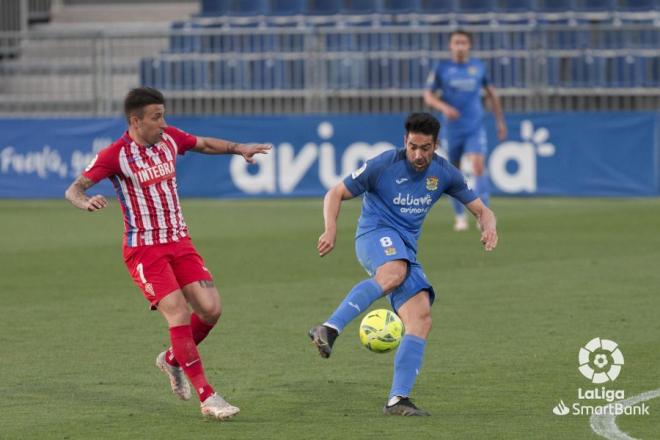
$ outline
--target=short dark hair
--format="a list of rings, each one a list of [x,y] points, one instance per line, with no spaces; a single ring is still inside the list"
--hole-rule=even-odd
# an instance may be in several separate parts
[[[164,104],[165,100],[163,95],[159,90],[149,87],[138,87],[129,91],[124,101],[124,111],[126,119],[130,121],[130,115],[135,114],[141,119],[144,115],[144,108],[149,105],[154,104]]]
[[[437,141],[440,128],[440,121],[429,113],[420,112],[418,113],[413,113],[408,116],[405,123],[406,134],[414,133],[418,133],[426,135],[431,135],[434,142]]]
[[[472,35],[470,32],[460,29],[456,29],[450,33],[450,37],[449,39],[451,42],[451,38],[455,35],[461,35],[466,36],[471,46],[473,41],[472,39]]]

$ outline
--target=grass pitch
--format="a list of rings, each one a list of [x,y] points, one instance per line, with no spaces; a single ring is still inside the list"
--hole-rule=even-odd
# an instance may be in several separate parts
[[[374,355],[359,345],[356,319],[339,339],[329,361],[320,358],[306,336],[307,328],[325,319],[352,286],[365,277],[354,256],[352,239],[360,205],[356,200],[343,204],[337,247],[329,257],[319,259],[314,248],[322,227],[321,200],[215,201],[183,200],[183,208],[195,243],[220,287],[224,311],[219,325],[200,347],[209,380],[229,401],[241,407],[241,415],[224,424],[202,420],[196,401],[180,402],[170,392],[166,378],[153,366],[156,355],[168,344],[165,320],[152,311],[131,281],[121,259],[121,216],[116,201],[107,211],[91,214],[72,209],[65,201],[0,201],[0,270],[3,289],[0,296],[0,439],[134,439],[138,438],[313,439],[411,438],[594,439],[587,416],[555,416],[551,410],[561,399],[568,405],[577,401],[577,388],[595,388],[578,371],[578,348],[596,336],[618,341],[626,360],[619,378],[607,388],[624,389],[627,397],[660,387],[660,265],[660,202],[656,199],[496,199],[492,206],[499,219],[500,246],[490,255],[481,249],[476,232],[452,233],[450,207],[443,200],[426,221],[418,255],[438,295],[433,311],[434,325],[413,399],[434,416],[422,419],[386,418],[380,414],[390,385],[393,354]],[[621,429],[636,438],[660,438],[660,399],[649,401],[651,416],[623,416],[616,419]]]

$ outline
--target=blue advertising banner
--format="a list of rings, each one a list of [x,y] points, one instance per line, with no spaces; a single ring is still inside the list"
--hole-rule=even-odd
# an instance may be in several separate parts
[[[177,177],[180,194],[185,197],[282,197],[321,196],[329,188],[361,165],[363,161],[387,149],[402,147],[405,114],[364,116],[220,117],[168,118],[169,123],[196,135],[217,137],[242,142],[266,142],[275,145],[270,154],[258,157],[258,165],[249,165],[239,156],[211,156],[189,153],[177,161]],[[489,147],[488,169],[495,194],[585,196],[660,196],[660,115],[650,112],[614,112],[592,113],[557,113],[508,114],[509,140],[497,142],[492,120],[487,120]],[[126,127],[124,119],[0,119],[0,198],[61,198],[66,188],[84,169],[99,150],[121,136]],[[105,181],[94,188],[104,194],[112,193],[111,185]]]

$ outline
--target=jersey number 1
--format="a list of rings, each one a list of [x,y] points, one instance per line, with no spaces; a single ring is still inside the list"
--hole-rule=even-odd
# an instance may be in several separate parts
[[[146,277],[145,279],[143,268],[143,264],[141,263],[140,263],[136,266],[136,269],[138,272],[140,279],[144,285],[145,284],[147,283]]]

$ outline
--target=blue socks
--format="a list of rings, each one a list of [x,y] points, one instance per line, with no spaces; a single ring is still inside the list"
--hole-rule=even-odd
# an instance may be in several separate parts
[[[464,205],[457,199],[453,198],[451,198],[451,200],[454,212],[456,216],[459,216],[464,215],[465,211]]]
[[[392,386],[389,396],[389,398],[396,396],[409,397],[418,374],[421,367],[425,348],[426,340],[414,335],[405,335],[402,340],[395,357],[394,362],[394,370]]]
[[[490,188],[488,176],[485,174],[475,177],[475,192],[484,204],[484,205],[489,206],[489,198]]]
[[[366,311],[371,304],[382,296],[383,292],[380,286],[372,279],[367,279],[355,285],[331,316],[324,324],[335,329],[340,333],[346,325],[361,313]]]
[[[484,173],[483,175],[474,177],[474,186],[473,190],[476,195],[480,198],[484,205],[489,206],[490,185],[488,176]],[[451,199],[454,212],[456,216],[464,215],[465,211],[464,205],[456,199],[453,198]]]

